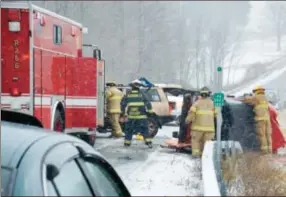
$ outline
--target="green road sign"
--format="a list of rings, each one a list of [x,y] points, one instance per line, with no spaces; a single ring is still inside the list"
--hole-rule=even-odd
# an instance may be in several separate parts
[[[213,95],[213,99],[215,107],[219,107],[223,106],[224,102],[224,94],[219,92],[217,93],[216,93]]]
[[[218,66],[217,69],[218,72],[221,72],[222,71],[222,67],[220,66]]]

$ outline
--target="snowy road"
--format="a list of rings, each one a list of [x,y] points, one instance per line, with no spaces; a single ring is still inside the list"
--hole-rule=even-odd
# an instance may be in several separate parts
[[[172,131],[178,130],[178,127],[165,126],[160,130],[158,134],[153,140],[154,145],[153,149],[149,149],[144,145],[143,141],[136,140],[134,139],[131,147],[127,148],[123,148],[123,139],[109,139],[105,137],[98,137],[95,147],[98,151],[102,153],[115,168],[122,178],[133,196],[196,196],[203,195],[202,193],[203,187],[201,179],[201,164],[200,160],[194,159],[189,155],[183,154],[174,154],[175,152],[171,150],[161,148],[160,145],[164,140],[172,136]]]

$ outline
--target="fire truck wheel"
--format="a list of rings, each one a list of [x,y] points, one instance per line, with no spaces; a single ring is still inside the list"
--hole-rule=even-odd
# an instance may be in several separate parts
[[[56,110],[54,124],[54,131],[59,132],[63,132],[64,130],[64,121],[60,111],[58,110]]]
[[[159,128],[156,122],[153,118],[148,118],[149,135],[149,136],[153,138],[154,137],[157,135]]]

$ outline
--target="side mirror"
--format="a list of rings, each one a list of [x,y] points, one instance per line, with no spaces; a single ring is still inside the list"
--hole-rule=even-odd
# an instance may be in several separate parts
[[[172,137],[174,138],[178,138],[178,133],[179,132],[175,131],[173,132],[172,133]]]
[[[101,50],[99,49],[94,49],[93,52],[93,57],[97,59],[97,60],[101,60]]]

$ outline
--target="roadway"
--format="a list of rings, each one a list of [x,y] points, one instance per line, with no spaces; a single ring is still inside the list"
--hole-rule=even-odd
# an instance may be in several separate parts
[[[203,196],[203,192],[201,176],[201,163],[200,159],[195,159],[191,157],[191,155],[176,153],[174,150],[164,149],[159,146],[163,143],[165,139],[171,138],[173,131],[178,131],[178,127],[172,126],[164,126],[153,140],[153,149],[148,149],[143,142],[144,141],[134,139],[131,147],[125,148],[123,145],[123,138],[119,139],[111,139],[106,137],[109,135],[98,134],[98,135],[95,147],[115,168],[127,186],[133,196]]]

